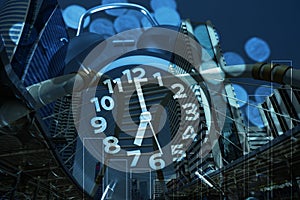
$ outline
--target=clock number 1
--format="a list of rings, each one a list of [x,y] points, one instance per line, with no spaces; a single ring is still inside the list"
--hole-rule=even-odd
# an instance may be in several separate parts
[[[157,78],[159,86],[164,86],[160,72],[158,72],[152,75],[154,76],[152,77]]]

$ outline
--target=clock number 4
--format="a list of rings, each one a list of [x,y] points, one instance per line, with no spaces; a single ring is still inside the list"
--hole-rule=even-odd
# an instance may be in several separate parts
[[[189,139],[195,140],[194,139],[197,135],[195,132],[195,131],[193,126],[188,126],[185,130],[182,136],[183,141],[184,140]]]

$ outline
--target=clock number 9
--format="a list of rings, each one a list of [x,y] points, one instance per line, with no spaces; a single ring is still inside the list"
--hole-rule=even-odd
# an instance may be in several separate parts
[[[155,153],[157,154],[153,154],[149,159],[149,163],[150,167],[154,170],[159,170],[164,168],[165,166],[165,162],[164,160],[159,157],[161,157],[161,153]]]
[[[103,145],[104,143],[105,147],[104,149],[106,153],[110,154],[114,154],[118,153],[121,149],[120,145],[118,145],[119,140],[115,137],[111,136],[106,137],[103,141]]]
[[[101,133],[105,131],[107,127],[107,120],[106,122],[105,118],[101,117],[95,117],[91,119],[91,123],[92,127],[94,127],[95,128],[94,133],[96,134]]]

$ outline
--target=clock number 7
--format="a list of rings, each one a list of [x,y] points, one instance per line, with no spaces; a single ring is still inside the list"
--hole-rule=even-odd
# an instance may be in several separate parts
[[[131,167],[133,167],[137,166],[137,163],[141,154],[141,151],[139,150],[135,150],[133,151],[129,151],[127,152],[127,156],[134,156],[133,161],[132,159]]]

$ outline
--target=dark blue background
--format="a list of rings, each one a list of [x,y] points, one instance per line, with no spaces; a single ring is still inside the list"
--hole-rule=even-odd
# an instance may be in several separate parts
[[[246,55],[244,49],[245,42],[251,37],[255,36],[264,39],[269,45],[271,50],[271,54],[269,58],[269,62],[272,60],[292,60],[294,66],[300,66],[299,46],[300,44],[299,32],[300,28],[300,14],[299,10],[300,6],[300,2],[296,0],[272,0],[249,0],[247,1],[233,0],[187,1],[179,0],[178,3],[179,10],[182,18],[189,18],[192,20],[201,20],[199,21],[211,20],[220,34],[222,51],[234,51],[239,53],[245,60],[248,63],[253,61],[246,59]]]
[[[247,63],[254,63],[246,55],[244,49],[245,42],[252,37],[259,37],[265,40],[269,45],[271,49],[271,54],[268,61],[277,60],[291,60],[294,66],[300,66],[299,46],[300,44],[299,32],[300,26],[300,11],[299,13],[300,3],[298,0],[250,0],[246,1],[238,0],[208,0],[204,1],[196,0],[177,0],[177,7],[182,19],[191,19],[192,21],[201,22],[209,20],[214,24],[219,34],[222,48],[224,52],[231,51],[239,53]],[[83,1],[79,0],[58,0],[63,9],[68,5],[73,4],[81,5],[87,9],[101,4],[101,0],[87,0]],[[129,2],[138,3],[151,10],[149,0],[129,0]]]

